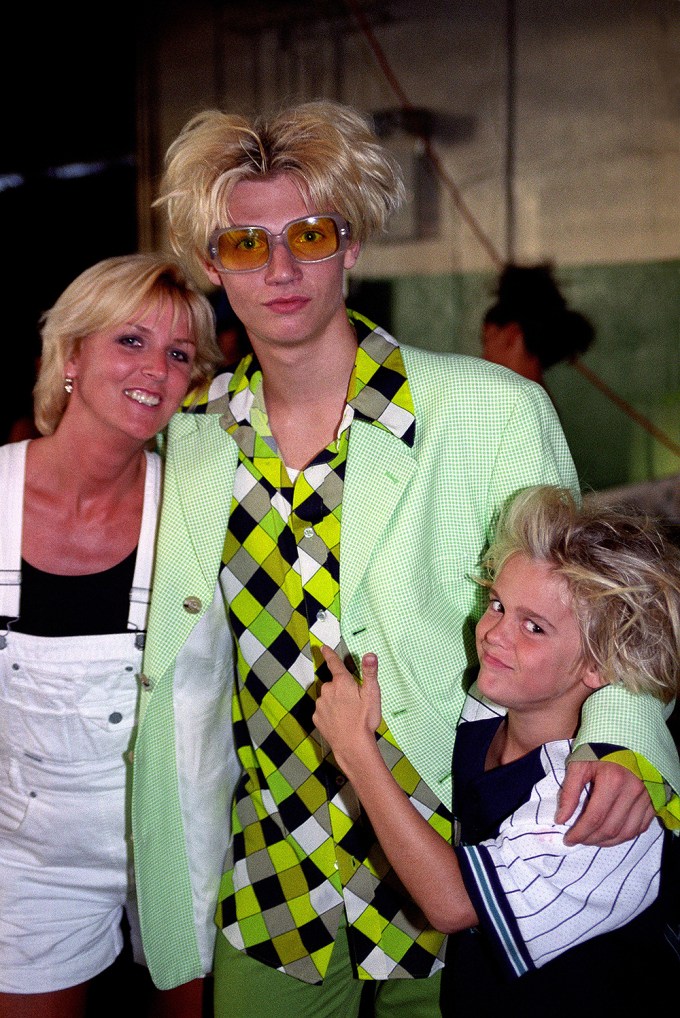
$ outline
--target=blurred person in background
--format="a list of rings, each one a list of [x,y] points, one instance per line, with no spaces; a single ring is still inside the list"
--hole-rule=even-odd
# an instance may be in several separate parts
[[[544,375],[547,370],[558,363],[571,360],[587,351],[594,340],[594,328],[585,316],[569,308],[555,280],[550,264],[527,266],[508,264],[499,275],[496,291],[496,300],[484,316],[482,334],[482,354],[485,360],[504,366],[545,387]]]

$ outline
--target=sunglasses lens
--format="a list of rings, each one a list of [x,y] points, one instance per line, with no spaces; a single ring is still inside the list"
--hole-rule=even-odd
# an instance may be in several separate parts
[[[300,261],[315,261],[329,258],[339,250],[340,244],[340,238],[337,225],[333,219],[326,217],[312,217],[307,219],[292,223],[287,229],[286,236],[289,248],[294,257]]]
[[[219,271],[234,272],[255,270],[268,264],[272,249],[283,242],[294,259],[300,262],[314,262],[327,259],[346,249],[349,242],[349,229],[338,216],[338,222],[331,216],[311,216],[290,222],[281,234],[270,235],[264,227],[234,227],[216,231],[210,238],[210,253],[213,263]]]
[[[269,256],[269,245],[267,236],[264,230],[253,228],[240,229],[236,228],[223,231],[218,235],[216,249],[216,259],[226,271],[240,271],[258,268],[266,264]]]

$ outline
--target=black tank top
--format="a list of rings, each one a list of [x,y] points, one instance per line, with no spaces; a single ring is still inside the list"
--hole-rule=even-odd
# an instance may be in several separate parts
[[[137,549],[122,561],[109,569],[93,574],[74,576],[48,573],[34,567],[22,559],[21,566],[21,585],[20,614],[16,622],[0,615],[0,628],[38,636],[55,637],[108,634],[127,631],[130,592],[133,581]]]

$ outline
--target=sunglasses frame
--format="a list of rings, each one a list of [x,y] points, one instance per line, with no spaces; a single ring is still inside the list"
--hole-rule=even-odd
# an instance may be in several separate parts
[[[264,226],[248,224],[217,228],[211,233],[208,243],[208,251],[211,264],[219,274],[238,274],[259,271],[270,264],[275,244],[283,243],[297,264],[317,264],[343,254],[350,245],[351,231],[349,223],[338,213],[321,213],[297,218],[288,222],[280,233],[274,234]],[[239,269],[229,269],[224,267],[219,257],[219,238],[232,230],[244,231],[255,230],[262,231],[266,236],[268,247],[268,256],[266,262],[255,267]],[[287,235],[290,228],[299,223],[307,223],[311,226],[323,219],[329,219],[334,222],[338,233],[338,249],[331,254],[318,259],[308,259],[298,258],[288,244]]]

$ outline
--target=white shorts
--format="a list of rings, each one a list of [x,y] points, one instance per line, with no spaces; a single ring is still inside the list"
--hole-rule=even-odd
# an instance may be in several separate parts
[[[143,961],[129,855],[124,828],[124,795],[120,786],[120,766],[110,775],[100,774],[95,788],[91,769],[84,770],[82,788],[73,788],[73,766],[69,768],[68,789],[46,788],[42,770],[39,783],[30,761],[0,760],[0,993],[37,993],[63,989],[91,979],[113,962],[123,947],[121,924],[123,909],[128,913],[135,960]],[[110,780],[115,787],[106,787]]]

